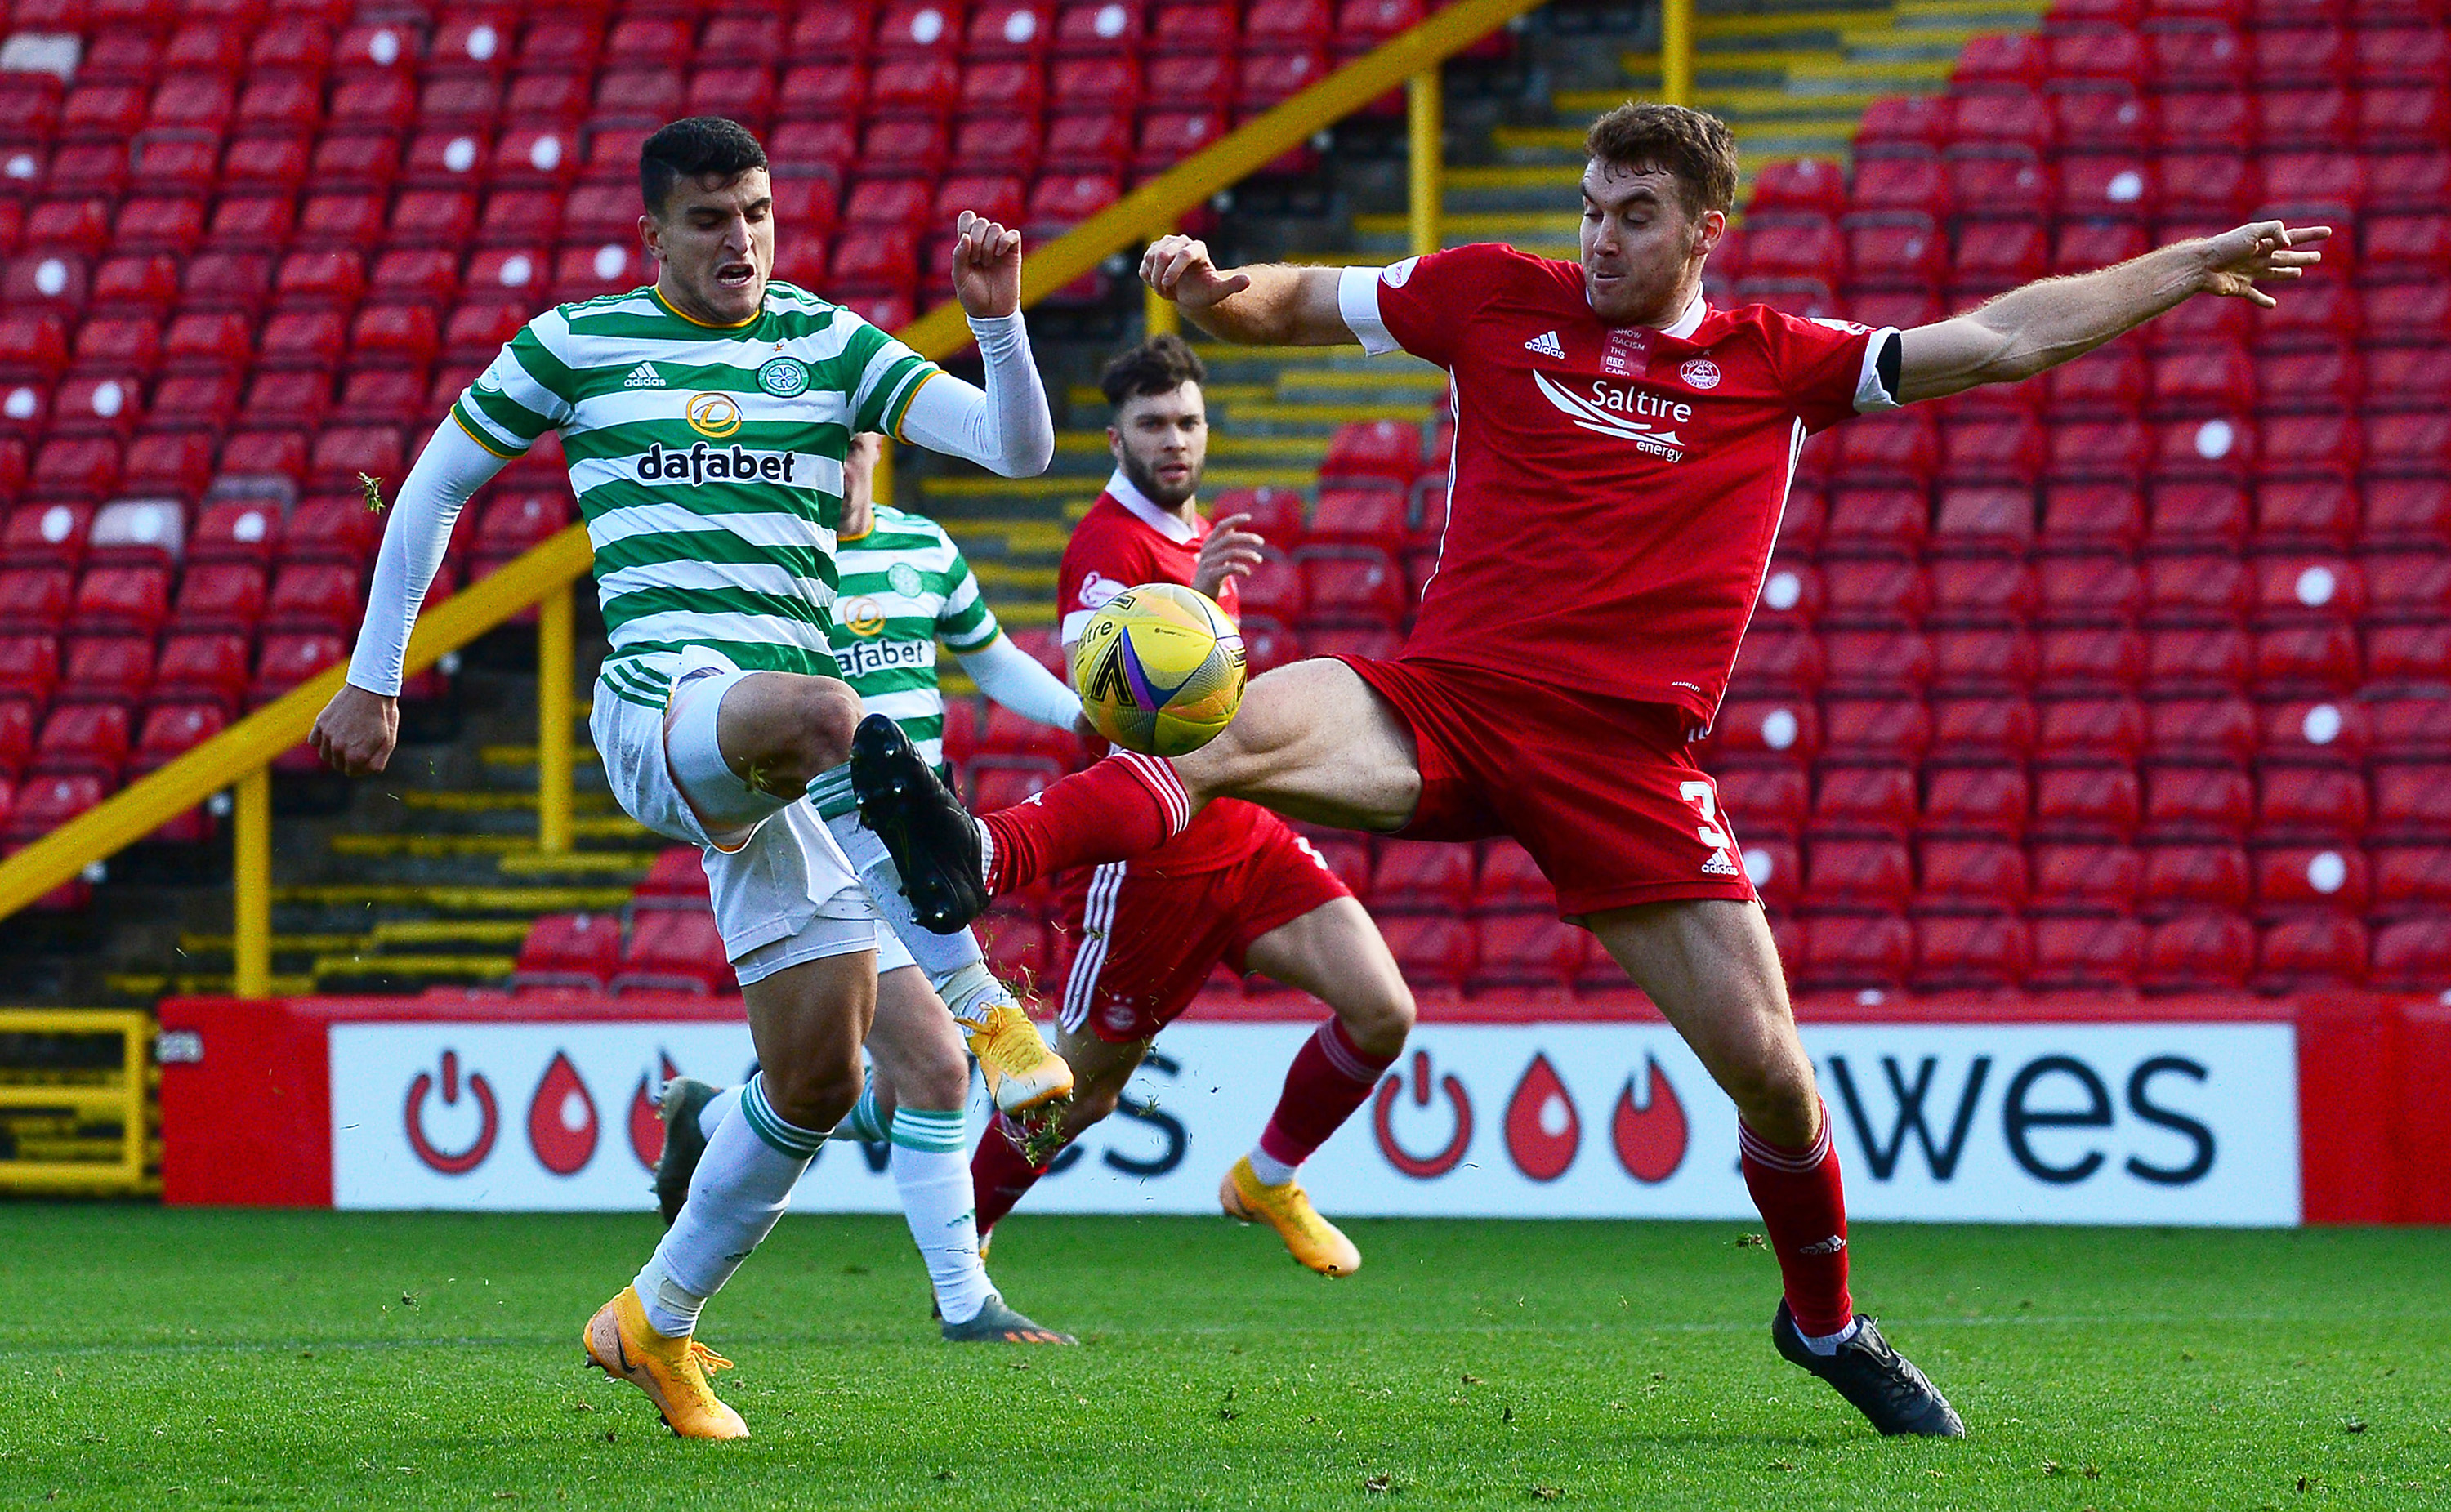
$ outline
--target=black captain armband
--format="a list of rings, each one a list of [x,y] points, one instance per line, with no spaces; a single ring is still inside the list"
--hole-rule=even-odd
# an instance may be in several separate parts
[[[1885,337],[1875,360],[1875,373],[1888,398],[1894,403],[1902,403],[1900,389],[1902,371],[1902,338],[1898,332],[1891,331]]]

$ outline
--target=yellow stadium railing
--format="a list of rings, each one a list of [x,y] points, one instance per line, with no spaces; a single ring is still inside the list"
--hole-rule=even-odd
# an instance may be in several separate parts
[[[1118,250],[1172,228],[1194,207],[1392,89],[1404,87],[1408,100],[1410,239],[1415,252],[1435,250],[1440,242],[1441,114],[1438,69],[1444,60],[1542,4],[1541,0],[1460,0],[1151,180],[1026,259],[1023,302],[1028,305],[1080,278]],[[233,989],[240,997],[268,996],[271,977],[271,761],[304,739],[317,714],[345,678],[335,666],[246,717],[217,736],[0,862],[0,918],[24,908],[219,792],[233,790]],[[536,604],[539,608],[539,846],[551,853],[570,846],[574,656],[571,585],[590,569],[592,554],[585,527],[575,524],[422,615],[408,646],[406,671],[415,674]],[[949,303],[930,310],[897,334],[925,356],[943,357],[969,344],[959,305]]]

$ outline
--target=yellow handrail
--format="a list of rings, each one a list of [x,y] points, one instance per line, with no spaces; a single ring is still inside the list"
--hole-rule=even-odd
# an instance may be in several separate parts
[[[1463,0],[1393,38],[1143,185],[1029,257],[1025,267],[1025,304],[1066,286],[1124,246],[1172,228],[1187,211],[1381,96],[1441,63],[1545,0]],[[931,355],[959,349],[971,341],[959,305],[950,302],[929,310],[900,334],[912,346]]]
[[[1412,141],[1436,147],[1437,66],[1545,0],[1460,0],[1156,177],[1028,258],[1022,302],[1029,305],[1071,283],[1128,243],[1176,225],[1186,212],[1398,86],[1412,89]],[[237,785],[234,880],[247,895],[237,899],[236,983],[243,996],[269,992],[269,801],[265,768],[305,737],[318,712],[344,681],[345,667],[330,668],[0,863],[0,917],[8,916],[212,795]],[[422,615],[411,638],[405,670],[412,675],[569,585],[589,570],[593,554],[584,525],[573,525]],[[539,839],[544,849],[568,844],[569,612],[540,611]],[[931,359],[960,350],[971,339],[957,304],[930,310],[897,334]],[[1435,201],[1439,175],[1415,171],[1414,240],[1435,235],[1436,211],[1422,209],[1424,185]],[[564,809],[558,822],[546,806],[557,800]]]

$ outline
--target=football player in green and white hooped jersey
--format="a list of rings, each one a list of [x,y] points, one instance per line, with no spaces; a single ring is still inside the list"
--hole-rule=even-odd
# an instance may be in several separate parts
[[[676,1432],[697,1438],[744,1437],[747,1428],[705,1382],[713,1357],[692,1338],[701,1306],[774,1227],[800,1172],[861,1090],[860,1045],[876,1007],[876,910],[839,837],[802,798],[812,783],[843,768],[863,705],[840,677],[828,641],[844,457],[853,432],[878,428],[1015,478],[1042,472],[1052,455],[1053,427],[1019,314],[1020,235],[965,211],[957,227],[951,279],[984,359],[984,389],[960,382],[844,308],[770,278],[775,236],[767,157],[754,135],[734,122],[703,116],[668,125],[642,145],[640,237],[659,269],[654,286],[547,311],[529,323],[453,407],[400,489],[369,592],[367,618],[343,685],[309,736],[325,761],[353,776],[383,768],[397,737],[397,696],[408,635],[461,505],[545,430],[559,430],[591,540],[611,649],[598,680],[590,726],[613,793],[631,816],[659,834],[701,846],[718,928],[738,979],[761,1070],[700,1159],[685,1208],[639,1275],[586,1325],[590,1358],[646,1391]]]
[[[929,762],[939,767],[945,705],[936,670],[940,639],[990,698],[1032,720],[1059,728],[1079,729],[1081,702],[1072,689],[1005,637],[958,548],[939,524],[922,516],[873,503],[869,486],[881,438],[856,436],[846,459],[843,516],[835,559],[840,579],[833,642],[845,676],[872,712],[893,718]],[[971,1211],[974,1195],[969,1168],[905,1157],[905,1128],[942,1129],[960,1139],[970,1067],[951,1021],[896,938],[880,940],[878,1011],[866,1043],[874,1067],[857,1104],[834,1131],[834,1138],[897,1142],[892,1169],[915,1240],[936,1274],[941,1237],[931,1228],[947,1202]],[[698,1150],[736,1108],[743,1092],[680,1077],[668,1096],[673,1127],[657,1170],[658,1189],[686,1189]],[[961,1287],[989,1286],[973,1232],[965,1273],[937,1287],[948,1339],[1028,1343],[1066,1341],[997,1307],[956,1323],[950,1298]],[[828,818],[853,807],[847,792],[819,806]]]

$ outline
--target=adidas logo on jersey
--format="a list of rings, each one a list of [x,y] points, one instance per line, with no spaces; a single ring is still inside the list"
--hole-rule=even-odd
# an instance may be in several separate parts
[[[1562,361],[1565,355],[1556,331],[1550,330],[1525,342],[1522,346],[1528,351]]]
[[[624,386],[631,389],[658,388],[667,386],[665,380],[651,362],[642,362],[626,376]]]
[[[1742,874],[1739,869],[1731,859],[1726,851],[1718,851],[1700,865],[1702,874],[1716,876],[1737,876]]]

